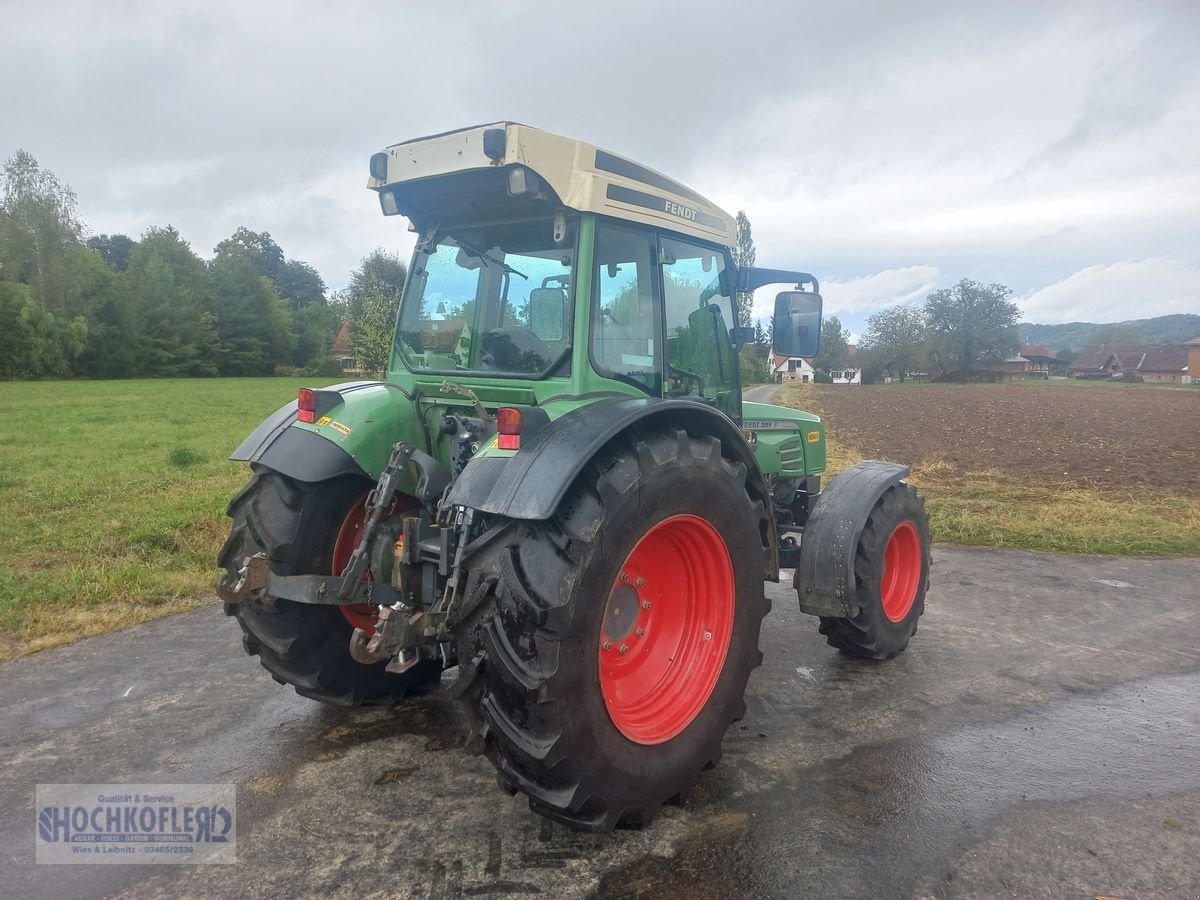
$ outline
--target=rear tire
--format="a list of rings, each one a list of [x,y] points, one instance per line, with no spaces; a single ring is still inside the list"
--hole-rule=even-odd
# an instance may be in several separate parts
[[[337,606],[301,604],[268,596],[254,601],[224,604],[225,613],[236,618],[244,633],[243,646],[248,654],[258,656],[263,667],[280,683],[292,684],[299,695],[339,706],[382,705],[397,702],[413,689],[436,685],[440,679],[441,662],[423,662],[401,676],[385,671],[385,663],[363,665],[349,655],[349,641],[354,628]],[[341,525],[371,483],[359,478],[341,478],[318,483],[298,482],[271,470],[260,470],[228,506],[233,528],[218,558],[226,579],[234,579],[244,557],[263,551],[270,558],[272,571],[281,575],[332,574],[332,557]]]
[[[831,646],[852,657],[879,660],[890,659],[905,650],[923,612],[931,562],[928,516],[922,499],[912,485],[900,482],[891,486],[875,504],[857,544],[854,565],[858,614],[853,617],[820,617],[819,629]]]
[[[484,751],[497,767],[502,788],[527,794],[531,810],[581,830],[599,831],[648,825],[662,803],[682,798],[703,770],[718,763],[724,733],[745,711],[743,696],[749,674],[763,659],[757,645],[761,623],[769,607],[764,592],[766,507],[748,493],[746,466],[723,457],[719,440],[665,429],[620,437],[586,467],[549,522],[511,522],[469,561],[468,612],[461,634],[458,692],[475,718]],[[636,674],[639,659],[646,667],[632,679],[618,673],[623,665]]]

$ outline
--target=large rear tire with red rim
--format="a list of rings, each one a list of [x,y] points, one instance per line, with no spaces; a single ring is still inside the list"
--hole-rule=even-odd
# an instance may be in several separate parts
[[[224,604],[225,613],[236,618],[242,629],[244,650],[258,659],[279,683],[292,685],[301,696],[339,706],[384,705],[402,700],[410,691],[432,687],[440,681],[441,661],[424,661],[402,675],[386,672],[384,662],[364,666],[349,655],[349,641],[355,625],[370,627],[372,618],[364,608],[303,604],[267,596],[251,602]],[[244,557],[263,551],[270,557],[272,570],[280,575],[331,574],[343,567],[361,531],[362,499],[372,485],[364,479],[347,477],[317,483],[299,482],[263,468],[228,505],[233,527],[218,559],[227,579],[234,579]]]
[[[853,617],[821,617],[819,629],[830,645],[855,658],[887,660],[905,650],[923,613],[931,563],[929,523],[923,500],[912,485],[898,481],[875,503],[857,544],[854,565],[858,614]]]
[[[585,468],[549,522],[507,522],[467,563],[469,612],[460,633],[458,692],[474,716],[484,751],[496,765],[502,787],[527,794],[532,810],[585,831],[647,825],[663,803],[682,798],[703,770],[718,763],[724,733],[745,711],[743,696],[750,671],[762,661],[758,640],[762,619],[770,607],[764,593],[766,509],[743,464],[725,457],[718,439],[665,428],[619,437]]]

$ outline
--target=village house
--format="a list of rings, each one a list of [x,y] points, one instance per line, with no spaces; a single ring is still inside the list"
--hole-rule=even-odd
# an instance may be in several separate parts
[[[815,380],[815,371],[810,361],[804,358],[780,356],[772,352],[771,360],[774,383],[809,383]]]
[[[344,321],[331,347],[331,354],[344,374],[361,374],[361,369],[358,365],[355,351],[350,343],[351,325],[349,321]]]
[[[1190,346],[1183,344],[1146,344],[1142,345],[1104,345],[1084,351],[1071,363],[1070,372],[1073,377],[1084,379],[1125,378],[1150,382],[1183,384],[1188,374]]]
[[[1187,367],[1183,379],[1183,383],[1200,385],[1200,335],[1195,338],[1184,343],[1187,353]]]

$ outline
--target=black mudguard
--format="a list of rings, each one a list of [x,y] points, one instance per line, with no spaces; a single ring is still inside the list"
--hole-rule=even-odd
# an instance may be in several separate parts
[[[910,467],[879,461],[865,461],[842,472],[833,478],[814,506],[804,530],[794,580],[802,612],[820,616],[851,617],[858,614],[854,568],[854,556],[861,533],[874,506],[887,490],[910,473]]]
[[[548,520],[578,475],[599,450],[620,433],[639,423],[663,424],[684,428],[695,434],[711,434],[719,439],[727,456],[741,460],[747,469],[747,489],[755,500],[763,501],[770,551],[765,575],[769,580],[778,580],[777,541],[769,494],[754,455],[737,425],[720,411],[697,401],[648,398],[605,399],[572,411],[545,425],[529,438],[513,458],[485,457],[470,461],[452,487],[445,503],[451,506],[465,506],[491,514],[526,520]]]
[[[339,447],[315,433],[290,427],[297,418],[297,401],[293,400],[266,418],[234,451],[228,458],[234,461],[245,461],[257,466],[268,468],[300,481],[317,482],[348,474],[370,477],[350,455]],[[324,390],[344,392],[375,384],[375,382],[346,382]]]

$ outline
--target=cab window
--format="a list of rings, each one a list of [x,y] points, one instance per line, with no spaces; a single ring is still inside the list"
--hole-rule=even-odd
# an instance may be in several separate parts
[[[665,313],[665,338],[667,358],[665,396],[696,396],[716,406],[733,419],[740,414],[737,362],[730,336],[735,320],[730,292],[724,277],[725,259],[722,251],[665,236],[660,241]]]
[[[661,389],[660,366],[660,320],[656,312],[653,256],[657,249],[652,232],[602,223],[597,226],[594,257],[591,350],[593,365],[600,374],[633,384],[657,396]]]

